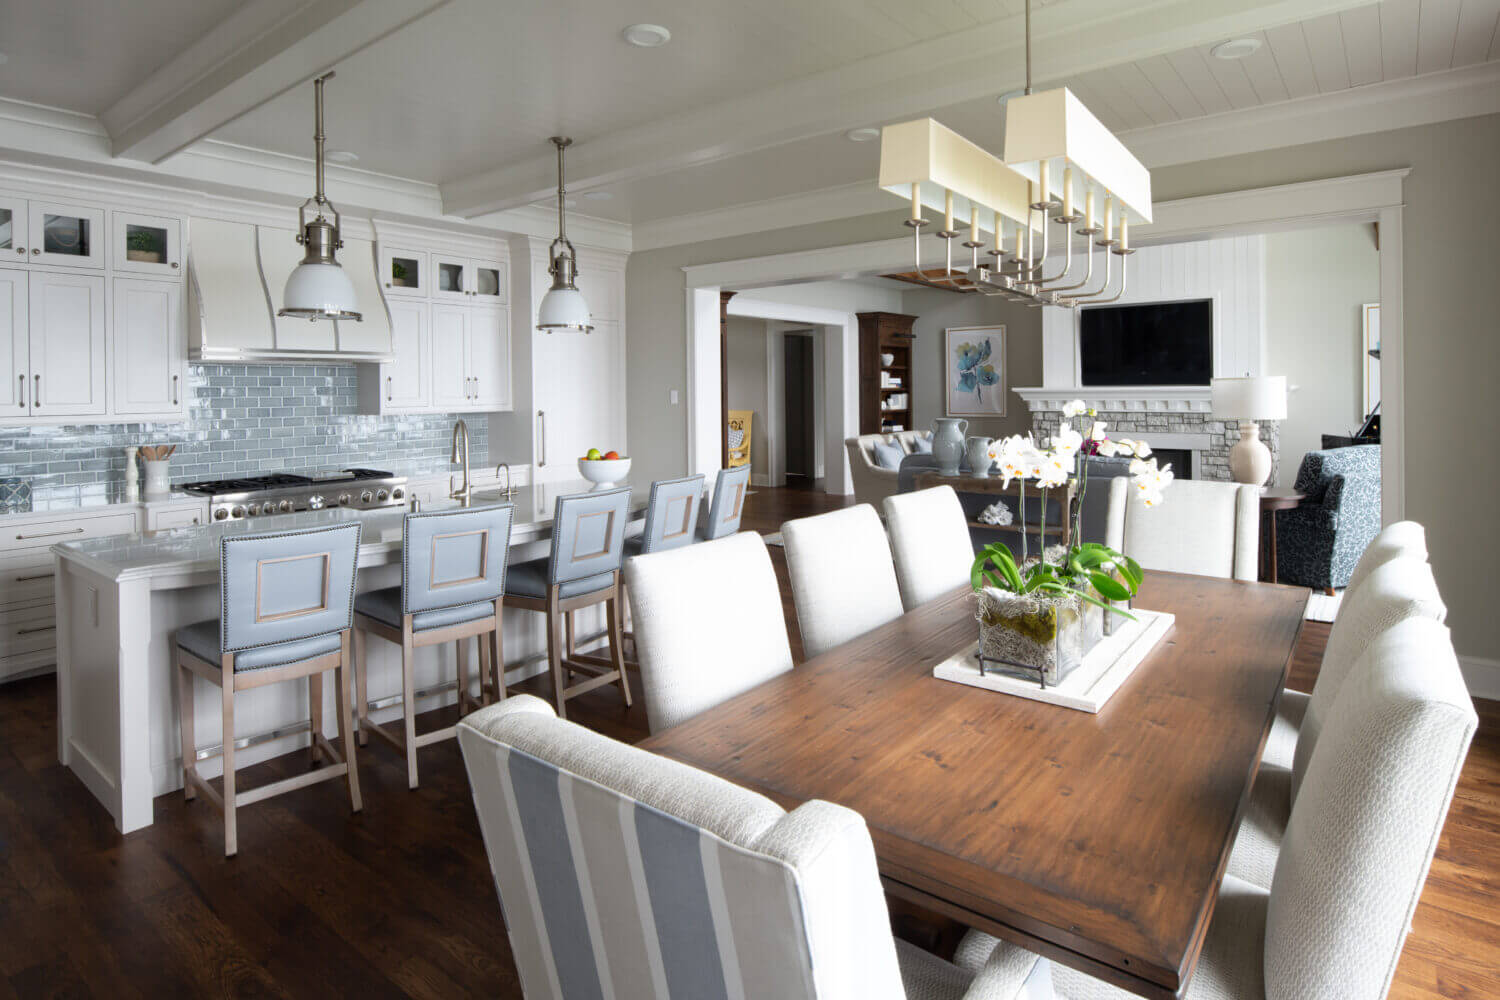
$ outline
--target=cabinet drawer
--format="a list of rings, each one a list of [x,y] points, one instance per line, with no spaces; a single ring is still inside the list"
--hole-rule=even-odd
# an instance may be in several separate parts
[[[163,509],[149,511],[147,517],[149,530],[155,531],[186,527],[199,526],[205,522],[206,506],[196,505],[194,506]]]
[[[137,530],[137,512],[133,511],[122,513],[7,524],[0,533],[0,552],[36,548],[45,548],[65,541],[132,533]]]
[[[31,558],[8,559],[0,560],[0,607],[6,607],[24,602],[29,603],[39,599],[52,600],[54,593],[54,580],[55,572],[50,553],[45,550],[37,550]],[[45,559],[36,558],[44,555],[50,557]]]
[[[55,647],[56,640],[55,625],[55,608],[50,604],[43,604],[35,607],[0,612],[0,657],[31,653]]]

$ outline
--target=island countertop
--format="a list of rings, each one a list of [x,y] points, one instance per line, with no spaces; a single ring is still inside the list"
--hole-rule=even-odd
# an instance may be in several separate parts
[[[138,578],[176,577],[217,571],[221,539],[227,536],[314,527],[357,519],[362,526],[359,566],[380,565],[396,560],[402,544],[403,506],[370,511],[356,511],[339,508],[212,523],[208,525],[64,542],[51,548],[57,557],[110,580],[121,582]],[[557,498],[589,492],[594,484],[579,479],[518,486],[509,497],[500,489],[475,490],[472,507],[508,503],[515,506],[511,539],[512,547],[549,537]],[[630,509],[633,519],[643,513],[649,498],[650,480],[636,482],[629,478],[619,485],[632,486]],[[445,500],[423,505],[423,511],[459,509],[458,501]]]

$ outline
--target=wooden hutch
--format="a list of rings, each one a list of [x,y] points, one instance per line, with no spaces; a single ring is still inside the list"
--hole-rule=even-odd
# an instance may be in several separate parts
[[[912,369],[915,316],[884,312],[857,313],[859,325],[859,429],[861,434],[914,429]],[[890,355],[890,363],[883,363],[882,355]]]

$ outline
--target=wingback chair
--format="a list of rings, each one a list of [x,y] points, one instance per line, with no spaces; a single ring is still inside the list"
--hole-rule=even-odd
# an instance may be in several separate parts
[[[1015,1000],[1024,989],[1045,989],[1050,964],[1034,956],[1004,951],[1001,960],[970,973],[893,937],[870,834],[860,814],[826,801],[810,800],[789,813],[764,796],[676,761],[623,744],[556,717],[547,702],[522,694],[462,720],[459,739],[522,990],[530,997],[707,998],[740,997],[785,1000]]]
[[[885,498],[883,506],[903,606],[909,611],[969,582],[975,550],[962,504],[951,486],[944,485]]]
[[[866,503],[848,508],[786,522],[782,525],[788,573],[805,656],[809,659],[901,616],[904,609],[887,535],[874,508]]]
[[[1247,581],[1256,580],[1259,533],[1259,494],[1256,487],[1225,482],[1176,479],[1167,491],[1165,503],[1148,508],[1135,497],[1128,476],[1110,479],[1105,544],[1134,558],[1143,568]]]
[[[1295,480],[1295,489],[1307,496],[1297,508],[1276,512],[1278,570],[1282,581],[1329,591],[1347,586],[1356,563],[1381,527],[1381,484],[1379,444],[1307,452]]]

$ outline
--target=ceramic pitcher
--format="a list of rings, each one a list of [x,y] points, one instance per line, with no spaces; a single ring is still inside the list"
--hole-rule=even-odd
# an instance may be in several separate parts
[[[968,425],[967,420],[960,418],[936,418],[933,422],[933,454],[940,474],[948,476],[957,476],[964,456],[964,440]]]
[[[974,436],[967,439],[966,455],[971,474],[977,477],[988,477],[992,462],[989,455],[992,439],[980,436]]]

